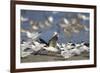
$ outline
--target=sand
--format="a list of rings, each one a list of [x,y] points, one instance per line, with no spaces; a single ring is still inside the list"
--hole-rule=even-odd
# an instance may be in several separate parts
[[[67,59],[64,59],[62,56],[58,55],[34,55],[32,54],[27,57],[23,58],[21,58],[21,63],[25,63],[34,62],[44,62],[57,61],[63,61],[76,60],[85,60],[89,59],[89,53],[83,52],[85,53],[79,54],[81,55],[71,57]]]

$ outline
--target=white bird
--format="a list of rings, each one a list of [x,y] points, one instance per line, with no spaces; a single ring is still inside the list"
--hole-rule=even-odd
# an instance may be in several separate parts
[[[46,27],[50,27],[51,25],[52,24],[47,21],[44,21],[44,23]]]
[[[69,50],[65,50],[67,51],[61,51],[61,56],[62,56],[66,59],[71,58],[69,57],[73,57],[72,56]]]
[[[44,47],[42,48],[48,51],[54,52],[58,52],[59,50],[58,49],[51,46],[48,47]]]
[[[73,49],[70,50],[70,51],[73,56],[76,55],[80,55],[81,53],[79,49],[75,48]]]
[[[20,46],[25,48],[29,47],[29,46],[31,42],[26,41],[28,42],[23,42],[23,44],[20,44],[22,45]]]
[[[68,19],[64,18],[63,19],[64,22],[67,26],[69,23]]]
[[[52,16],[48,16],[50,17],[47,17],[46,21],[45,19],[43,26],[44,24],[47,28],[48,27],[52,26],[53,20],[54,20]]]
[[[70,50],[70,51],[73,56],[76,55],[80,55],[81,53],[80,49],[79,49],[81,46],[81,44],[77,44],[79,43],[75,44],[74,48]]]
[[[67,43],[66,45],[66,49],[70,50],[71,49],[75,47],[76,46],[71,45],[74,43]]]
[[[21,44],[21,55],[22,59],[24,57],[26,57],[32,53],[32,51],[25,51],[25,49],[30,48],[30,42],[23,42],[25,43]]]
[[[85,31],[89,31],[89,28],[85,26],[84,27]]]
[[[34,30],[38,30],[39,28],[39,26],[35,25],[33,25],[32,28]]]
[[[82,46],[80,45],[82,44],[77,43],[76,45],[75,43],[75,47],[77,47],[77,48]]]
[[[25,51],[21,52],[21,56],[22,58],[26,57],[30,55],[30,52],[23,52]]]
[[[22,18],[20,18],[22,22],[28,21],[29,19],[22,16],[20,17]]]
[[[89,20],[89,17],[83,14],[78,14],[78,17],[81,19],[85,20]]]
[[[43,46],[44,48],[45,44],[41,44],[36,41],[29,41],[27,42],[26,42],[22,44],[21,45],[21,57],[26,57],[30,55],[31,53],[36,52],[37,52],[42,49]],[[28,50],[26,52],[25,50],[28,48]],[[33,43],[35,44],[32,44]]]
[[[35,44],[33,46],[32,44],[32,49],[37,52],[38,51],[44,47],[45,45],[46,44],[41,44],[36,41],[32,42]]]
[[[89,52],[89,46],[88,48],[85,44],[84,46],[84,43],[81,43],[81,45],[79,49],[81,52],[86,52],[84,51]]]
[[[38,25],[40,29],[43,28],[41,29],[45,28],[45,26],[43,22],[39,22],[38,24],[40,25]]]
[[[71,21],[72,26],[74,24],[78,24],[78,19],[76,18],[72,18]]]
[[[52,18],[54,17],[50,16],[47,18],[50,23],[52,23],[54,19]]]
[[[72,28],[73,32],[75,33],[79,33],[80,31],[74,28]]]
[[[64,48],[66,45],[63,43],[60,45]]]
[[[88,47],[84,45],[85,46],[83,46],[78,49],[82,52],[86,52],[84,51],[89,52],[89,47]]]
[[[39,35],[41,35],[37,32],[32,33],[28,31],[26,31],[27,37],[33,39],[31,40],[36,40],[34,39],[38,38]]]
[[[61,48],[61,45],[58,43],[57,42],[57,47]]]
[[[26,36],[29,38],[34,39],[39,38],[37,37],[41,34],[37,32],[31,32],[28,30],[21,29],[21,32],[26,33]]]
[[[62,43],[60,49],[61,51],[65,51],[69,49],[68,48],[64,43]]]

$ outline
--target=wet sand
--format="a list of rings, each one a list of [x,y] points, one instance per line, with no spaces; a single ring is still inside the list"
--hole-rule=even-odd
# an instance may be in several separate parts
[[[89,54],[85,52],[81,54],[80,55],[71,57],[67,59],[64,59],[62,56],[58,55],[53,56],[55,55],[32,55],[32,54],[27,57],[23,58],[21,58],[21,63],[25,63],[38,62],[44,62],[57,61],[62,61],[75,60],[85,60],[89,59]]]

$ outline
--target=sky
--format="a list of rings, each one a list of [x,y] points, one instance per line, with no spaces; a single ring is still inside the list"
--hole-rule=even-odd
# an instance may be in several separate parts
[[[75,17],[79,14],[85,15],[83,16],[89,17],[89,13],[82,13],[78,12],[80,13],[76,12],[61,12],[47,11],[43,11],[29,10],[21,10],[21,16],[24,18],[29,18],[27,19],[32,20],[40,22],[44,21],[48,18],[46,17],[52,16],[53,17],[53,21],[52,26],[48,28],[46,27],[44,27],[48,29],[39,29],[38,31],[40,32],[41,30],[42,34],[41,36],[45,38],[45,40],[48,40],[48,38],[47,39],[44,37],[48,37],[51,36],[51,33],[55,31],[59,31],[58,30],[60,31],[59,34],[58,42],[62,43],[71,42],[77,43],[83,41],[89,42],[89,31],[85,31],[85,30],[80,31],[80,33],[73,33],[71,37],[66,36],[63,31],[62,28],[59,28],[59,24],[62,18],[67,18],[69,21],[73,18],[77,18]],[[30,21],[23,21],[21,24],[21,29],[30,30],[31,26],[29,22]],[[81,24],[83,24],[87,26],[89,29],[89,19],[85,20],[81,20],[83,19],[80,20]],[[27,39],[27,38],[25,33],[21,33],[21,39]]]

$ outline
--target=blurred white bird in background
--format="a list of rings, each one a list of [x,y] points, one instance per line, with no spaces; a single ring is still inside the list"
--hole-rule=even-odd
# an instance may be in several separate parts
[[[69,25],[70,24],[68,20],[69,19],[63,18],[64,23],[67,25]]]
[[[38,21],[33,20],[29,20],[29,23],[31,26],[30,30],[31,29],[34,31],[39,30],[38,23]]]
[[[26,33],[26,36],[31,39],[34,40],[36,40],[39,36],[41,33],[37,32],[32,32],[28,30],[21,29],[21,32]]]
[[[85,26],[84,27],[85,31],[89,31],[89,28]]]
[[[47,27],[48,27],[52,26],[53,22],[53,20],[54,20],[52,16],[47,16],[49,17],[45,17],[48,18],[44,21],[44,25]]]
[[[37,20],[29,20],[29,24],[31,25],[31,29],[33,29],[33,31],[37,31],[41,29],[45,29],[51,27],[53,23],[53,19],[54,20],[52,16],[45,16],[45,20],[37,21],[39,20],[35,21]]]
[[[38,32],[34,32],[32,33],[28,31],[25,33],[27,33],[27,37],[32,39],[33,40],[37,39],[38,38],[40,34]]]
[[[54,19],[52,18],[54,17],[50,16],[47,18],[48,22],[52,23]]]
[[[20,17],[21,22],[25,22],[30,20],[29,19],[25,17],[21,16],[21,19]]]
[[[89,17],[83,14],[78,14],[78,17],[81,19],[85,20],[89,20]]]
[[[61,28],[62,28],[65,35],[69,37],[71,37],[73,33],[78,33],[76,34],[80,33],[81,30],[89,31],[89,29],[86,25],[82,24],[80,20],[83,19],[84,21],[89,19],[90,18],[82,14],[77,14],[76,16],[75,14],[73,18],[73,15],[69,15],[70,17],[70,19],[66,19],[68,18],[64,16],[61,20],[61,22],[59,24]]]

